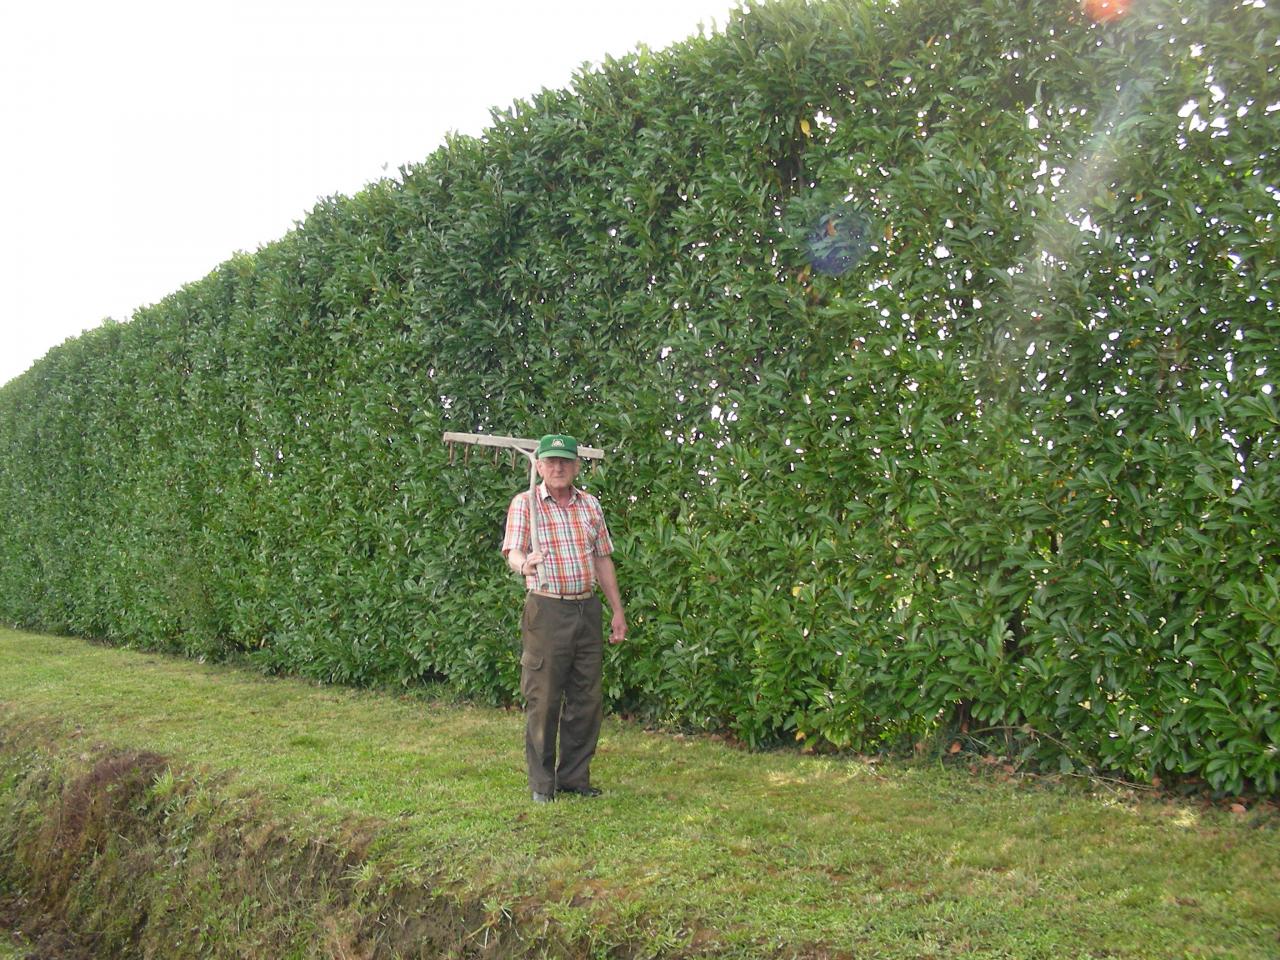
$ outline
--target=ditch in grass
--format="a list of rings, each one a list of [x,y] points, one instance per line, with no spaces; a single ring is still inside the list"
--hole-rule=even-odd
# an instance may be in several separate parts
[[[239,832],[342,838],[352,859],[328,913],[318,892],[309,923],[360,939],[362,910],[374,909],[391,926],[408,924],[424,903],[447,902],[460,924],[494,942],[583,956],[610,951],[650,956],[960,956],[1272,957],[1279,939],[1280,843],[1261,814],[1233,817],[1196,804],[1158,802],[1016,779],[1006,783],[943,766],[737,750],[710,739],[659,734],[608,721],[594,769],[605,796],[534,807],[525,793],[517,712],[335,688],[45,637],[0,632],[0,681],[7,724],[40,718],[60,724],[59,750],[84,750],[94,743],[161,754],[183,780],[252,815]]]

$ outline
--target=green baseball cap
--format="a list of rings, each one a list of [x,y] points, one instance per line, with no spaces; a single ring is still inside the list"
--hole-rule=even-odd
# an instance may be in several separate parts
[[[549,434],[541,437],[537,450],[538,459],[553,457],[572,459],[577,459],[577,441],[571,436],[556,434]]]

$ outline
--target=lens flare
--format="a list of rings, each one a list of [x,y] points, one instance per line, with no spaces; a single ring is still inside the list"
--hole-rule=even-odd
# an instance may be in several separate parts
[[[805,244],[810,262],[816,272],[830,276],[838,276],[853,268],[864,258],[871,245],[867,220],[849,205],[841,205],[820,214],[806,236]]]
[[[1129,12],[1130,0],[1082,0],[1081,7],[1085,14],[1096,23],[1108,23],[1121,18]]]

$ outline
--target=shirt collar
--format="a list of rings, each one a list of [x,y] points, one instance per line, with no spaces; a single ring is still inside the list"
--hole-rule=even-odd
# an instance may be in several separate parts
[[[549,499],[553,499],[545,481],[539,485],[539,498],[540,502],[545,501]],[[575,486],[573,486],[570,501],[571,505],[576,502],[578,498],[579,492]]]

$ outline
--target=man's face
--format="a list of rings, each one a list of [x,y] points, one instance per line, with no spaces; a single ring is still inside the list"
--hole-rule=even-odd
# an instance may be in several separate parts
[[[537,461],[537,467],[539,475],[546,483],[549,489],[556,490],[567,488],[574,482],[579,470],[579,460],[560,457],[546,457]]]

